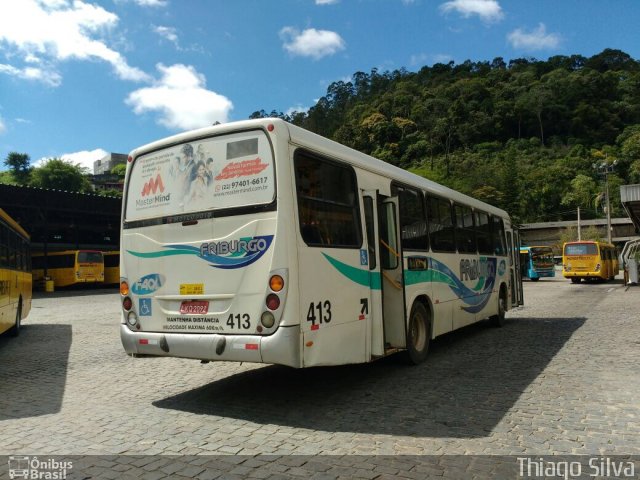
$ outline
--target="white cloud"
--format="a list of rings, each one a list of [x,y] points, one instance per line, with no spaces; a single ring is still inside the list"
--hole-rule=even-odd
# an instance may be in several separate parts
[[[81,166],[88,169],[88,173],[93,174],[93,162],[102,158],[109,153],[102,149],[98,148],[90,151],[83,151],[72,153],[65,153],[56,157],[59,158],[70,164]],[[41,167],[52,157],[45,157],[37,160],[34,164],[35,167]]]
[[[532,50],[553,49],[559,46],[561,39],[561,35],[554,33],[547,33],[546,26],[541,22],[536,29],[529,32],[519,28],[508,34],[507,39],[512,46],[517,49]]]
[[[29,80],[33,80],[41,82],[52,87],[58,87],[62,82],[62,77],[54,70],[37,68],[33,67],[17,68],[11,65],[4,64],[0,64],[0,73],[4,73],[19,78]]]
[[[284,43],[283,48],[291,54],[295,56],[311,57],[316,60],[326,56],[334,54],[341,50],[345,49],[345,43],[338,33],[325,30],[317,30],[313,28],[307,29],[301,32],[293,27],[284,27],[280,32],[280,36]]]
[[[0,51],[4,51],[10,59],[16,57],[28,64],[37,64],[41,68],[33,70],[19,65],[3,65],[2,72],[19,78],[36,80],[52,86],[60,85],[62,79],[56,67],[59,62],[71,60],[90,60],[99,59],[110,64],[119,78],[134,81],[148,81],[148,77],[144,72],[134,67],[129,66],[125,58],[118,52],[108,47],[100,36],[117,25],[119,17],[99,6],[75,0],[71,3],[67,0],[21,0],[16,2],[0,1]]]
[[[172,27],[160,26],[154,26],[153,31],[160,36],[168,40],[177,46],[178,44],[178,38],[176,29]]]
[[[326,5],[335,4],[339,2],[339,0],[315,0],[315,4],[318,5]]]
[[[136,90],[130,94],[125,101],[138,115],[150,112],[159,112],[158,123],[170,129],[186,130],[210,125],[217,121],[223,123],[228,122],[228,114],[233,108],[232,102],[225,97],[207,89],[205,76],[200,74],[191,66],[176,64],[169,67],[158,63],[157,68],[161,75],[160,80],[154,82],[153,86]]]
[[[4,122],[2,117],[0,117],[0,135],[5,133],[7,129],[6,125]]]
[[[289,116],[297,112],[300,113],[306,113],[309,109],[309,107],[305,107],[300,104],[291,107],[285,112],[284,113]]]
[[[468,18],[474,15],[479,16],[484,22],[496,22],[502,20],[504,14],[499,4],[496,0],[451,0],[440,5],[440,10],[444,13],[448,13],[452,11],[456,11],[465,18]]]
[[[169,1],[165,0],[133,0],[134,2],[140,6],[147,7],[163,7],[167,5]]]

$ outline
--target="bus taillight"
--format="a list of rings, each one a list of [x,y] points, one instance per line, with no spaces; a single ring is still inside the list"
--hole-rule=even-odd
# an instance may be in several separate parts
[[[266,305],[270,310],[274,311],[278,309],[280,305],[280,298],[275,294],[269,294],[266,299]]]
[[[129,297],[125,297],[122,302],[122,305],[125,311],[130,311],[132,307],[132,299]]]
[[[126,281],[122,281],[120,284],[120,293],[123,297],[124,296],[128,295],[129,291],[129,287],[127,282]]]
[[[279,275],[272,275],[269,281],[269,285],[272,291],[276,292],[280,292],[284,287],[284,279]]]

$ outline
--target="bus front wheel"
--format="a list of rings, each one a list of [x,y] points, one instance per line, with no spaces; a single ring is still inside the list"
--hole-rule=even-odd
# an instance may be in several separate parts
[[[572,277],[571,280],[572,283],[576,284],[581,282],[581,278],[579,277]]]
[[[429,347],[431,327],[430,322],[430,316],[428,311],[424,304],[418,301],[412,307],[410,316],[406,342],[407,348],[406,354],[408,362],[415,365],[422,363],[427,357]]]

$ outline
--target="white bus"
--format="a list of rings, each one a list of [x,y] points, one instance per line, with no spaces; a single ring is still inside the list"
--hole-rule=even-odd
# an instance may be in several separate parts
[[[522,303],[518,235],[504,211],[277,119],[259,119],[208,127],[163,139],[132,151],[127,164],[121,240],[121,338],[125,351],[134,356],[169,356],[214,361],[259,362],[304,367],[368,362],[401,350],[413,364],[424,361],[432,338],[489,317],[500,326],[507,310]]]

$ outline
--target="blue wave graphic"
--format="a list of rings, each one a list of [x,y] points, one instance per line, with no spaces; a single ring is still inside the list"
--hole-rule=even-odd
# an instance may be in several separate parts
[[[223,269],[235,269],[244,267],[253,263],[263,256],[270,246],[273,240],[273,235],[266,236],[254,236],[254,240],[264,240],[264,247],[254,252],[249,253],[245,251],[241,253],[237,252],[230,253],[229,256],[225,256],[208,253],[202,254],[200,248],[195,246],[178,244],[165,246],[168,250],[147,253],[128,251],[128,253],[141,258],[154,258],[178,255],[194,255],[208,262],[211,267]]]
[[[496,274],[496,258],[487,258],[486,261],[488,263],[487,270],[488,274],[485,281],[483,290],[479,293],[465,286],[462,282],[449,267],[435,259],[431,258],[432,266],[437,271],[451,279],[453,284],[449,283],[448,284],[452,291],[460,298],[470,306],[462,308],[469,313],[477,313],[485,307],[491,296],[495,284]]]

